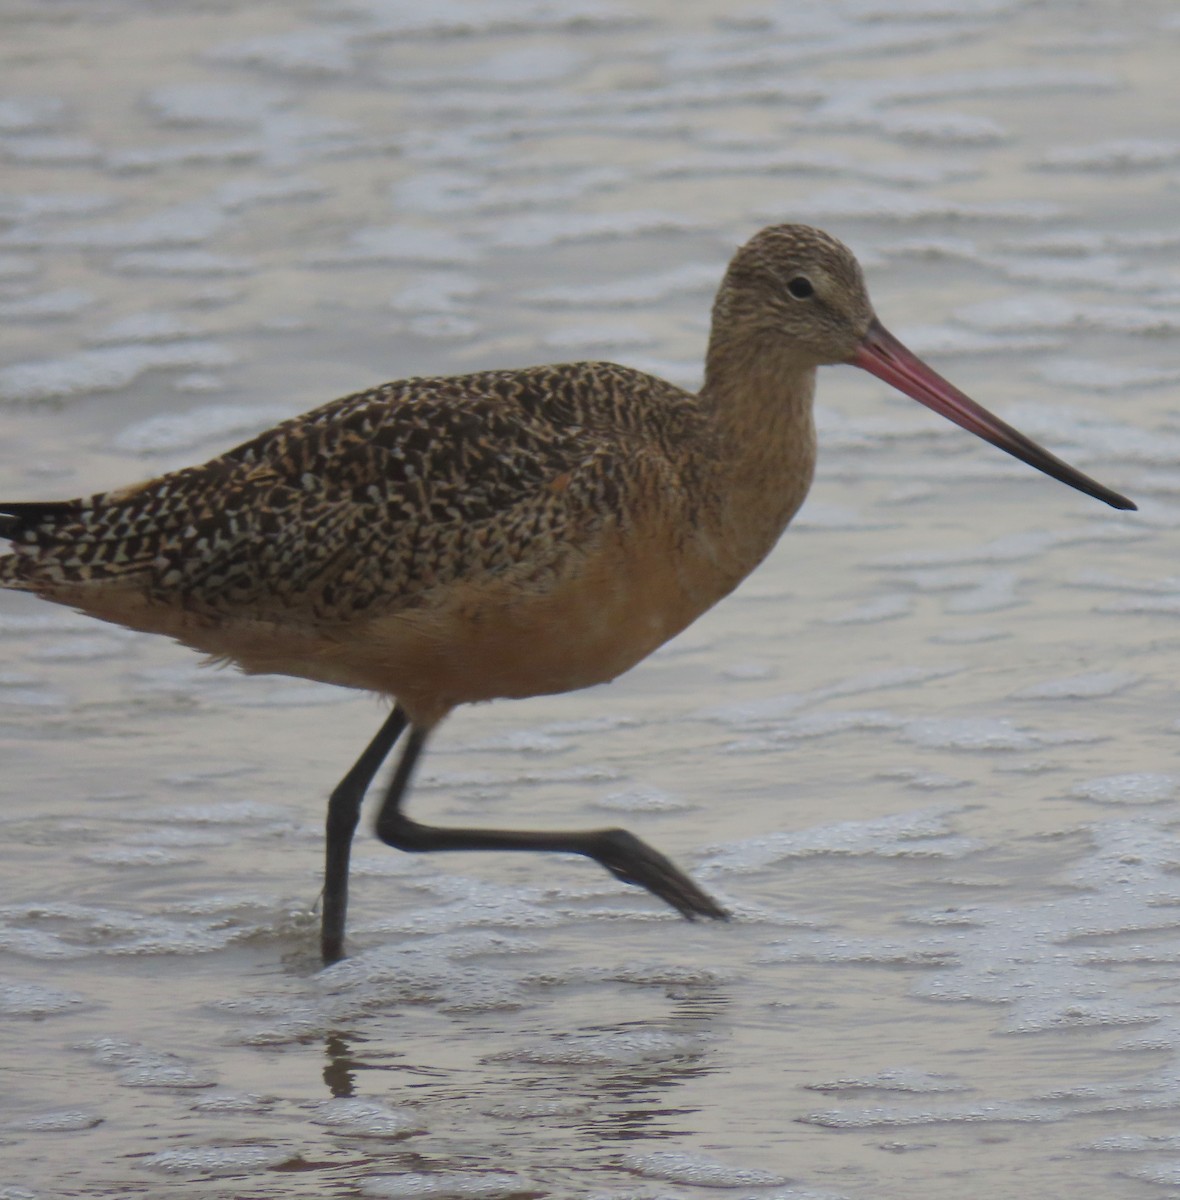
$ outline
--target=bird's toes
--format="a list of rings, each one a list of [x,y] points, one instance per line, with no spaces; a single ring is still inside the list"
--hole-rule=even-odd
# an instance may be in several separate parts
[[[729,919],[729,913],[665,856],[626,830],[610,829],[602,832],[595,858],[615,877],[626,883],[644,888],[680,912],[686,919],[693,920],[702,917],[719,920]]]

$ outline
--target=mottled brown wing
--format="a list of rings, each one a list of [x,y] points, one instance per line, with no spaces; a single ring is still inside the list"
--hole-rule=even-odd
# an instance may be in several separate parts
[[[331,623],[422,604],[432,590],[462,578],[544,567],[585,534],[593,511],[568,493],[558,505],[550,485],[565,475],[584,488],[605,469],[607,453],[582,432],[509,417],[483,396],[447,404],[419,394],[411,403],[363,402],[323,423],[302,423],[244,452],[207,537],[214,553],[182,561],[179,585],[191,605],[279,615],[285,612]]]
[[[144,591],[151,599],[205,614],[333,623],[422,604],[433,589],[465,576],[544,571],[610,516],[616,447],[595,428],[596,380],[581,368],[544,369],[396,383],[343,399],[281,425],[202,466],[171,473],[140,487],[83,501],[77,512],[35,525],[16,541],[31,586],[111,583]]]

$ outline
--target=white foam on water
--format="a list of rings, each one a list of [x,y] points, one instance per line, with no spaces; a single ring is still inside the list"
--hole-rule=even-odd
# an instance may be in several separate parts
[[[643,1177],[694,1186],[721,1189],[733,1189],[747,1187],[770,1187],[785,1184],[789,1180],[775,1173],[755,1168],[727,1164],[697,1152],[667,1150],[644,1153],[630,1153],[623,1156],[622,1165]]]
[[[945,945],[954,951],[957,966],[914,981],[914,993],[931,999],[985,1002],[1007,1006],[1000,1027],[1011,1033],[1029,1033],[1080,1028],[1114,1028],[1158,1025],[1163,1015],[1150,999],[1150,992],[1134,985],[1135,974],[1171,960],[1180,894],[1174,877],[1178,850],[1149,820],[1138,817],[1097,823],[1087,828],[1093,851],[1062,880],[1079,890],[1052,889],[1048,898],[1015,906],[1003,903],[968,906],[955,910],[953,924],[944,909],[911,919],[947,928]],[[1162,1097],[1143,1099],[1143,1081],[1104,1092],[1098,1084],[1072,1100],[1074,1111],[1096,1111],[1112,1103],[1162,1103]],[[1145,935],[1156,930],[1167,936],[1157,946],[1143,943]],[[1140,944],[1127,945],[1128,934],[1138,937]]]
[[[339,1136],[363,1138],[398,1139],[426,1131],[423,1119],[419,1114],[407,1108],[392,1108],[376,1102],[351,1098],[338,1097],[333,1099],[319,1102],[310,1107],[310,1122],[329,1128]]]
[[[89,1051],[96,1064],[113,1069],[121,1086],[146,1087],[183,1090],[209,1087],[216,1079],[210,1070],[196,1067],[183,1057],[167,1052],[158,1051],[144,1044],[115,1037],[99,1037],[80,1044],[78,1048]]]
[[[1123,1172],[1130,1177],[1148,1183],[1172,1188],[1180,1187],[1180,1158],[1166,1161],[1151,1163]]]
[[[787,719],[769,728],[770,742],[774,744],[831,736],[840,734],[899,729],[904,725],[904,720],[892,713],[880,710],[839,710],[828,712],[811,712]],[[727,749],[734,751],[739,747],[730,745]]]
[[[15,1119],[4,1123],[0,1128],[8,1132],[43,1133],[80,1133],[93,1128],[102,1123],[102,1118],[94,1113],[76,1109],[70,1109],[39,1113]]]
[[[697,872],[702,876],[729,873],[750,873],[789,859],[823,856],[894,858],[902,857],[963,858],[980,847],[972,840],[955,834],[949,818],[960,809],[954,806],[941,806],[896,814],[870,821],[847,821],[800,831],[770,833],[713,847]]]
[[[794,712],[808,700],[805,693],[787,693],[755,700],[733,703],[704,710],[695,715],[703,720],[735,726],[756,728],[768,725],[776,726],[783,718]]]
[[[523,1195],[532,1195],[544,1190],[524,1176],[503,1172],[467,1172],[407,1173],[395,1175],[376,1175],[360,1181],[360,1194],[378,1200],[425,1200],[436,1197],[440,1200],[508,1200]]]
[[[1119,1134],[1101,1138],[1082,1147],[1087,1150],[1122,1152],[1140,1152],[1146,1150],[1167,1150],[1180,1149],[1180,1135],[1160,1134]]]
[[[484,930],[466,930],[423,937],[372,947],[323,971],[316,980],[325,995],[342,994],[356,989],[375,988],[379,990],[396,984],[398,979],[414,971],[444,974],[455,971],[455,963],[473,959],[479,959],[479,969],[492,969],[491,959],[498,956],[508,958],[533,955],[542,951],[537,942],[514,933]]]
[[[970,1123],[1043,1123],[1061,1120],[1067,1114],[1058,1106],[1018,1101],[985,1101],[959,1104],[941,1104],[937,1109],[905,1106],[876,1106],[859,1109],[840,1109],[811,1113],[797,1119],[804,1123],[832,1129],[859,1130],[880,1128]]]
[[[171,1148],[146,1155],[138,1159],[138,1165],[148,1170],[169,1175],[191,1175],[213,1178],[248,1175],[272,1170],[297,1158],[299,1153],[291,1148],[252,1144],[231,1146]]]
[[[117,847],[113,846],[88,850],[77,856],[80,860],[102,865],[133,868],[158,867],[169,867],[203,861],[201,856],[155,846],[131,847]]]
[[[939,1094],[969,1091],[971,1086],[957,1077],[940,1074],[934,1074],[906,1066],[886,1068],[874,1074],[861,1077],[839,1079],[826,1082],[804,1085],[810,1090],[840,1093],[866,1091],[883,1091],[889,1093]]]
[[[928,791],[947,790],[973,786],[971,781],[939,772],[927,771],[911,767],[895,768],[877,772],[875,778],[900,781],[917,790]]]
[[[561,916],[532,902],[538,895],[531,889],[514,890],[482,886],[474,882],[464,890],[468,895],[439,906],[407,909],[396,916],[369,921],[367,931],[383,934],[398,933],[422,935],[434,935],[481,928],[493,928],[511,930],[545,927],[560,923]],[[505,1000],[511,998],[498,985],[495,989],[497,1000],[495,1007],[502,1007]],[[422,885],[434,890],[443,880],[424,879]]]
[[[281,806],[250,800],[219,800],[206,803],[160,808],[149,815],[151,819],[162,822],[219,826],[258,826],[273,822],[287,823],[290,819],[289,813]],[[206,778],[218,779],[223,777],[220,773]]]
[[[41,1019],[70,1012],[89,1003],[84,996],[76,992],[30,982],[22,982],[0,985],[0,1014],[9,1017],[29,1017]]]
[[[189,848],[194,847],[218,847],[226,844],[227,836],[214,826],[191,828],[175,826],[152,826],[148,828],[133,827],[120,836],[122,844],[132,846]],[[143,815],[138,811],[127,819],[136,827],[143,822]]]
[[[664,1030],[651,1025],[620,1032],[583,1032],[554,1034],[546,1040],[489,1055],[489,1061],[505,1061],[524,1064],[578,1068],[607,1067],[614,1069],[700,1058],[707,1048],[707,1040],[699,1036]]]
[[[629,813],[656,813],[689,811],[696,807],[688,801],[655,787],[639,787],[610,793],[601,797],[597,797],[589,802],[589,807],[603,811]]]
[[[1101,804],[1124,805],[1160,804],[1175,798],[1180,787],[1180,777],[1146,772],[1134,772],[1088,780],[1073,787],[1070,794],[1081,799]]]
[[[978,717],[928,717],[905,722],[900,734],[901,740],[924,748],[974,752],[1003,752],[1026,751],[1049,745],[1081,744],[1101,740],[1101,735],[1067,732],[1039,732],[1017,725],[1008,718]]]
[[[903,966],[921,968],[942,968],[955,963],[954,951],[934,938],[919,939],[909,942],[822,932],[816,933],[802,932],[792,936],[790,941],[773,944],[756,956],[755,961],[764,964],[795,963],[818,963],[832,965],[850,965]]]
[[[0,906],[0,948],[21,956],[44,961],[76,959],[91,956],[206,954],[250,937],[254,927],[244,920],[227,922],[224,911],[211,914],[152,915],[97,906],[56,902]]]

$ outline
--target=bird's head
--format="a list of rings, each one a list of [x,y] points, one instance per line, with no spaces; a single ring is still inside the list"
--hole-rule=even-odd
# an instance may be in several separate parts
[[[1045,473],[1118,509],[1135,509],[1134,503],[1068,465],[966,396],[905,347],[876,317],[858,261],[844,244],[824,232],[805,225],[787,224],[766,227],[735,252],[715,301],[713,344],[710,350],[710,371],[717,362],[737,363],[739,371],[759,361],[779,364],[785,370],[809,372],[822,365],[846,363],[865,369],[946,418]]]

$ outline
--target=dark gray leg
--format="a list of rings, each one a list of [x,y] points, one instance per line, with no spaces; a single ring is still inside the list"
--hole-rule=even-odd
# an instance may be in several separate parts
[[[337,786],[329,798],[326,826],[326,848],[321,931],[321,954],[325,965],[342,959],[348,894],[348,880],[351,844],[359,818],[363,798],[374,777],[408,723],[406,714],[396,705],[389,717],[355,764]]]
[[[536,850],[580,854],[595,860],[619,880],[645,888],[691,920],[700,917],[726,920],[729,914],[668,859],[626,830],[614,828],[585,831],[553,832],[496,830],[467,828],[447,829],[420,824],[404,814],[401,808],[418,759],[424,747],[429,730],[412,726],[376,821],[376,834],[387,844],[406,851],[471,850]]]

